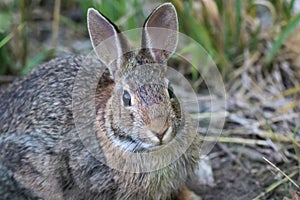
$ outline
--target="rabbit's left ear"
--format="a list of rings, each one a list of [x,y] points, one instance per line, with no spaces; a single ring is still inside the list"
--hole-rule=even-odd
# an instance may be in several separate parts
[[[143,27],[142,38],[142,49],[146,50],[147,54],[152,58],[154,62],[162,63],[167,61],[170,56],[175,52],[177,46],[178,38],[178,23],[177,14],[174,6],[170,3],[164,3],[156,8],[149,16],[145,22]]]
[[[117,70],[121,67],[122,59],[123,54],[127,52],[129,48],[127,44],[127,40],[125,38],[115,25],[107,19],[104,15],[100,14],[96,9],[90,8],[88,11],[88,29],[90,37],[94,50],[99,58],[110,70],[114,76]]]

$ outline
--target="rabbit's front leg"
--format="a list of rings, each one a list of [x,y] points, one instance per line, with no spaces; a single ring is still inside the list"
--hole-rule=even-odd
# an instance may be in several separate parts
[[[203,199],[192,191],[190,190],[185,186],[183,186],[179,191],[176,196],[175,200],[200,200]]]

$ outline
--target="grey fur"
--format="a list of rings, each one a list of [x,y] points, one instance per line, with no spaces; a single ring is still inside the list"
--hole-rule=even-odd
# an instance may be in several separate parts
[[[117,118],[117,113],[124,109],[117,98],[118,92],[119,77],[114,74],[114,81],[107,70],[99,81],[96,93],[96,104],[97,118],[100,127],[93,135],[109,134],[122,135],[121,131],[132,134],[126,136],[140,142],[144,140],[137,133],[138,128],[131,122],[138,122],[143,123],[145,119],[143,113],[148,112],[149,108],[144,106],[153,105],[162,105],[154,108],[162,114],[168,113],[167,123],[174,126],[175,134],[179,141],[185,142],[189,140],[192,142],[187,151],[171,164],[157,171],[138,173],[123,172],[109,167],[95,158],[93,154],[84,146],[75,126],[74,118],[72,93],[78,71],[85,67],[93,69],[105,69],[100,61],[80,56],[72,56],[64,58],[58,58],[40,66],[30,74],[15,81],[0,98],[0,199],[125,199],[175,199],[189,176],[192,176],[199,160],[200,142],[199,138],[189,138],[184,135],[193,130],[191,121],[181,113],[178,103],[170,103],[165,89],[155,86],[140,90],[144,92],[136,95],[137,100],[142,95],[144,103],[139,104],[137,115],[125,118]],[[130,56],[131,62],[124,65],[131,68],[139,63],[149,64],[149,57],[143,58],[143,50]],[[126,158],[113,158],[105,157],[102,151],[106,148],[116,148],[109,144],[103,146],[96,153],[105,160]],[[131,76],[127,81],[129,86],[136,87]],[[169,4],[165,4],[166,9],[173,9]],[[158,158],[156,162],[164,162],[163,158]],[[155,117],[157,113],[153,112],[148,115]],[[160,96],[154,92],[161,92]],[[93,123],[97,119],[90,119]],[[171,154],[176,152],[166,151]],[[88,78],[85,84],[89,84]],[[86,61],[90,62],[88,67]],[[91,123],[92,127],[97,126]]]

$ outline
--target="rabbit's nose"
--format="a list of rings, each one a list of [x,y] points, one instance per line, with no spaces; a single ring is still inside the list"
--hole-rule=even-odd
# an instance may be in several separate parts
[[[154,134],[155,134],[156,137],[161,141],[162,141],[164,136],[168,129],[168,126],[165,126],[161,128],[159,127],[158,127],[151,129],[150,127],[150,131]]]
[[[158,119],[153,120],[150,125],[149,129],[157,138],[161,143],[164,139],[164,135],[165,136],[169,129],[169,126],[165,119],[156,118]]]

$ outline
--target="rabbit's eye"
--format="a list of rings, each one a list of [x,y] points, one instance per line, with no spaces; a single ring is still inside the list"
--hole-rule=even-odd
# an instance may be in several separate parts
[[[171,85],[169,83],[168,87],[168,91],[169,97],[170,99],[174,99],[175,97],[175,95],[173,91],[174,91]]]
[[[123,101],[125,106],[131,106],[131,97],[128,91],[124,90],[123,97]]]

